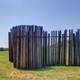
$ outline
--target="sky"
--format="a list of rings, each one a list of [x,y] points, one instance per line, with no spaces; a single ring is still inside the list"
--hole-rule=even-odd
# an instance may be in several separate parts
[[[8,47],[8,33],[13,26],[20,25],[36,25],[43,26],[44,30],[46,30],[50,32],[52,30],[61,30],[63,31],[65,29],[74,29],[74,31],[78,29],[79,27],[80,29],[80,0],[0,0],[0,47]]]

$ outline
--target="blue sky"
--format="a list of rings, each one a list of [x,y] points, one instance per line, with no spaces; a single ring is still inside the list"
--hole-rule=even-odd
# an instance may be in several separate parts
[[[0,48],[1,46],[4,47],[8,47],[8,32],[12,26],[23,24],[32,24],[44,26],[44,29],[49,31],[54,30],[61,30],[63,31],[65,29],[72,29],[77,30],[75,29],[80,28],[80,0],[0,0]]]

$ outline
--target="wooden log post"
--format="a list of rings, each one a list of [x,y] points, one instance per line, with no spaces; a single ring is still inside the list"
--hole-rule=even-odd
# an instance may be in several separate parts
[[[26,37],[25,46],[25,59],[26,65],[26,69],[29,69],[29,26],[26,26],[25,31],[25,39]]]
[[[32,41],[32,37],[33,33],[32,35],[33,27],[31,26],[29,26],[29,69],[32,69],[32,63],[33,61],[32,60],[33,50],[32,43],[33,45]]]
[[[20,69],[23,69],[23,55],[24,51],[23,53],[24,44],[23,46],[24,42],[24,40],[23,36],[24,38],[23,34],[24,36],[23,29],[23,25],[22,24],[20,30],[21,28],[20,32],[21,34],[20,35],[21,39],[21,43],[20,47],[21,51],[20,56]]]
[[[43,30],[43,66],[45,66],[45,32]]]
[[[42,46],[41,50],[42,48],[41,54],[42,52],[41,57],[41,62],[43,67],[44,60],[43,62],[43,49],[44,51],[43,46],[43,41],[44,37],[43,39],[43,33],[44,31],[42,29]]]
[[[79,67],[80,65],[80,29],[78,29],[78,50],[79,62]]]
[[[40,67],[42,67],[42,33],[43,29],[40,25],[39,27],[39,31],[40,39],[39,37],[40,41],[40,44],[39,42],[40,46],[40,50],[39,48],[40,52],[39,50],[40,54]]]
[[[36,35],[36,58],[37,56],[36,63],[36,68],[40,67],[39,66],[39,37],[38,26],[35,27]]]
[[[51,44],[52,46],[51,41],[51,37],[52,37],[50,33],[50,48],[49,46],[50,50],[49,53],[50,51],[49,56],[49,65],[50,67],[52,63],[51,60],[52,55],[51,50],[51,46],[52,48]]]
[[[16,68],[20,68],[20,44],[19,46],[20,42],[20,37],[19,30],[20,30],[18,26],[17,28],[17,35],[16,33],[17,37],[16,35],[17,39],[17,43],[15,44],[17,44],[17,48],[16,57]]]
[[[73,36],[74,40],[74,64],[76,67],[76,34],[74,32]]]
[[[57,40],[56,35],[56,31],[52,31],[51,34],[51,65],[56,65],[57,64],[56,61],[56,38]]]
[[[69,30],[69,65],[74,65],[74,41],[73,30]]]
[[[55,60],[54,55],[55,57],[54,48],[54,35],[55,37],[54,31],[51,31],[51,65],[54,65],[55,64]]]
[[[47,45],[46,42],[47,36],[47,32],[45,31],[43,31],[43,66],[46,66],[46,54],[47,50],[46,52]]]
[[[35,48],[35,66],[37,69],[37,26],[35,26],[35,34],[34,32],[35,36],[34,35],[35,42],[35,46],[34,44]]]
[[[54,45],[55,49],[55,64],[58,65],[58,45],[57,38],[58,40],[57,35],[57,31],[55,31],[55,40],[53,41],[55,41]]]
[[[9,60],[11,63],[11,54],[12,56],[11,51],[11,32],[8,32],[8,36],[9,48]]]
[[[79,67],[80,65],[80,29],[78,29],[79,35],[79,42],[78,40],[79,48]]]
[[[17,35],[16,37],[17,31],[17,27],[13,27],[12,34],[12,39],[13,51],[13,64],[16,69],[16,59],[17,47]]]
[[[12,62],[13,62],[13,51],[12,40],[12,36],[10,31],[8,34],[9,46],[9,61]]]
[[[48,32],[48,36],[47,45],[48,43],[47,48],[47,64],[49,67],[50,63],[50,34]]]
[[[76,47],[75,42],[75,33],[73,33],[73,54],[74,58],[73,61],[73,65],[75,65],[75,47],[76,49],[75,45]]]
[[[72,60],[71,51],[71,35],[72,37],[71,32],[69,29],[69,63],[67,64],[71,65]]]
[[[64,65],[66,65],[66,60],[67,48],[67,30],[65,30],[64,33]]]
[[[78,67],[79,63],[79,43],[78,42],[79,38],[79,34],[77,29],[76,36],[76,42],[75,55],[75,65],[77,65]]]
[[[42,35],[42,27],[39,26],[37,30],[38,35],[37,36],[38,40],[37,38],[38,45],[37,52],[38,63],[38,67],[42,67],[42,63],[41,59],[42,55],[42,50],[41,52],[42,48],[42,37],[41,39]]]
[[[45,31],[45,38],[44,36],[45,42],[45,67],[47,64],[47,31]]]
[[[75,43],[76,41],[75,45],[76,43],[75,54],[75,65],[78,65],[78,34],[77,36],[78,32],[76,32],[76,39]]]
[[[23,56],[23,63],[22,61],[23,65],[23,69],[26,69],[26,56],[25,52],[26,50],[25,45],[26,39],[25,34],[26,36],[26,26],[24,24],[22,28],[22,33],[23,45],[22,44],[23,48],[22,52]]]
[[[66,31],[65,29],[64,34],[62,34],[62,54],[61,54],[62,56],[61,59],[62,57],[61,61],[62,65],[66,65],[66,60],[67,48],[67,29]]]
[[[64,62],[63,64],[64,58],[64,34],[62,34],[62,50],[61,59],[61,63],[63,66]]]
[[[33,63],[32,61],[33,65],[33,69],[37,68],[36,67],[36,51],[35,53],[36,49],[36,44],[35,46],[36,40],[36,39],[35,35],[36,37],[35,32],[35,26],[33,24],[33,32],[32,30],[33,34],[32,32],[33,36],[33,39],[32,37],[33,41],[32,39],[33,43],[33,47],[32,45],[33,49],[33,57],[32,55],[33,59],[32,57],[33,61],[32,59]]]
[[[60,61],[61,49],[61,31],[58,31],[58,65],[60,65]]]

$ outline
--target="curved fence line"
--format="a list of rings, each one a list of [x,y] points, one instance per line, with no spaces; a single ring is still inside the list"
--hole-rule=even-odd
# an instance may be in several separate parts
[[[79,29],[74,33],[72,29],[68,31],[70,32],[68,34],[66,29],[65,31],[64,29],[64,33],[61,33],[61,30],[57,31],[51,31],[51,34],[46,31],[44,31],[42,26],[28,25],[23,25],[21,26],[17,26],[12,28],[9,33],[9,61],[13,62],[15,68],[26,69],[34,69],[39,68],[45,66],[62,65],[74,65],[79,66],[80,64],[80,29]]]

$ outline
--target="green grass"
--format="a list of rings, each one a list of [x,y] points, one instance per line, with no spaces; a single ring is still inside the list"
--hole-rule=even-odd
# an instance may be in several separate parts
[[[66,66],[56,66],[43,68],[35,70],[28,70],[30,71],[26,70],[20,70],[13,68],[13,64],[8,61],[8,52],[7,51],[5,52],[0,52],[0,80],[80,80],[80,67],[75,67],[71,66],[73,67],[68,66],[70,67]]]

